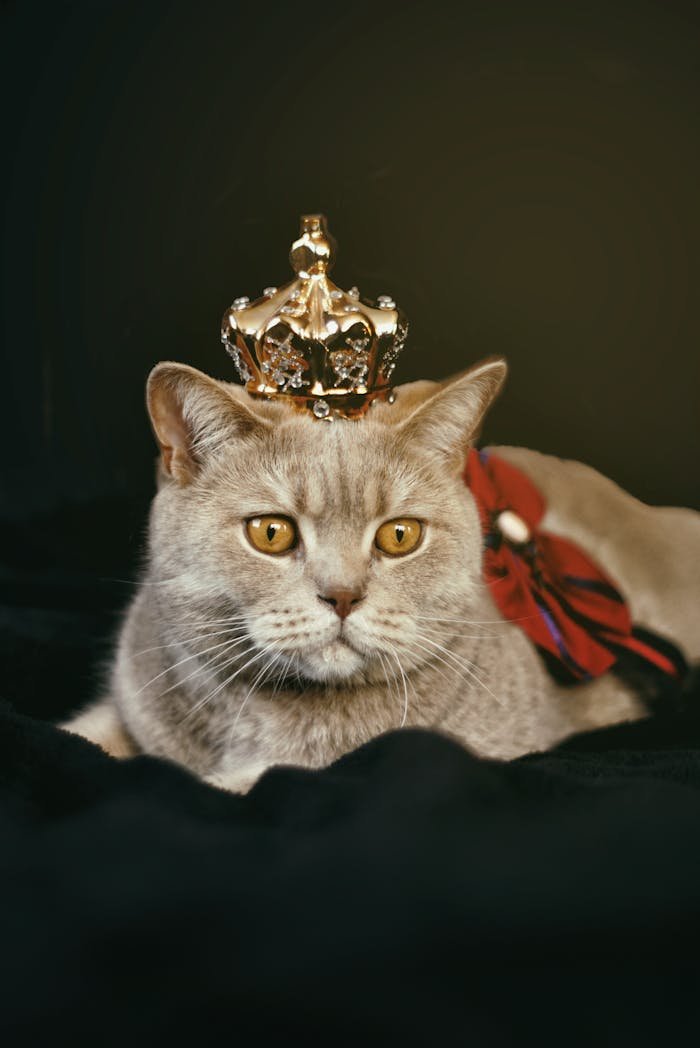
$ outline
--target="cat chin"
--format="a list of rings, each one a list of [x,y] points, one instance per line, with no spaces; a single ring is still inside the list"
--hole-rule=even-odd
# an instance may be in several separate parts
[[[346,680],[364,668],[366,659],[362,655],[341,639],[336,639],[322,647],[310,652],[305,652],[302,661],[305,675],[318,682],[328,682]]]

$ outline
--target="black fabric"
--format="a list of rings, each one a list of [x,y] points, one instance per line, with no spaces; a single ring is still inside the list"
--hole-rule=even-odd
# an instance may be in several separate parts
[[[693,679],[681,712],[575,739],[556,751],[508,763],[480,761],[437,734],[410,730],[381,737],[322,772],[272,769],[244,799],[211,789],[173,765],[148,757],[118,763],[84,741],[4,707],[0,708],[0,858],[2,902],[0,1044],[13,1045],[260,1044],[276,1038],[287,1044],[438,1045],[446,1044],[673,1045],[697,1042],[697,961],[700,918],[700,689]]]

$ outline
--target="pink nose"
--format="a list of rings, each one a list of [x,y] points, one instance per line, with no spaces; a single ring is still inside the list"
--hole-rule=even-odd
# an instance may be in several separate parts
[[[342,621],[353,611],[359,602],[363,600],[365,595],[356,589],[340,588],[332,588],[323,593],[317,594],[321,600],[330,605]]]

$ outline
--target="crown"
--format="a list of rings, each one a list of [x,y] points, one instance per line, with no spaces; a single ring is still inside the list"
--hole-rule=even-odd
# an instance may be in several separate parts
[[[310,411],[317,419],[360,418],[375,401],[394,401],[390,380],[408,333],[408,320],[389,295],[380,295],[375,304],[361,297],[356,286],[344,292],[327,277],[333,264],[336,247],[323,214],[301,216],[300,237],[291,245],[290,260],[297,277],[281,288],[269,287],[254,302],[245,297],[236,298],[223,317],[221,340],[234,362],[240,381],[252,396],[284,399],[299,409]]]

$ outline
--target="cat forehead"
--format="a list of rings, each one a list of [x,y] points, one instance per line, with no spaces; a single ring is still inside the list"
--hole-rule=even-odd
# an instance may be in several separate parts
[[[270,479],[273,487],[295,511],[322,519],[338,516],[364,518],[386,515],[389,509],[418,486],[418,474],[402,458],[394,435],[383,426],[367,422],[324,425],[303,419],[303,423],[277,429],[261,454],[255,476],[255,483]]]
[[[352,521],[359,524],[375,518],[426,513],[433,509],[433,504],[444,501],[446,480],[415,456],[407,456],[395,434],[388,427],[367,421],[325,425],[306,419],[306,424],[276,425],[263,440],[241,445],[234,441],[216,464],[208,482],[225,498],[234,497],[243,514],[277,510],[296,516],[306,516],[329,525],[335,520]]]

